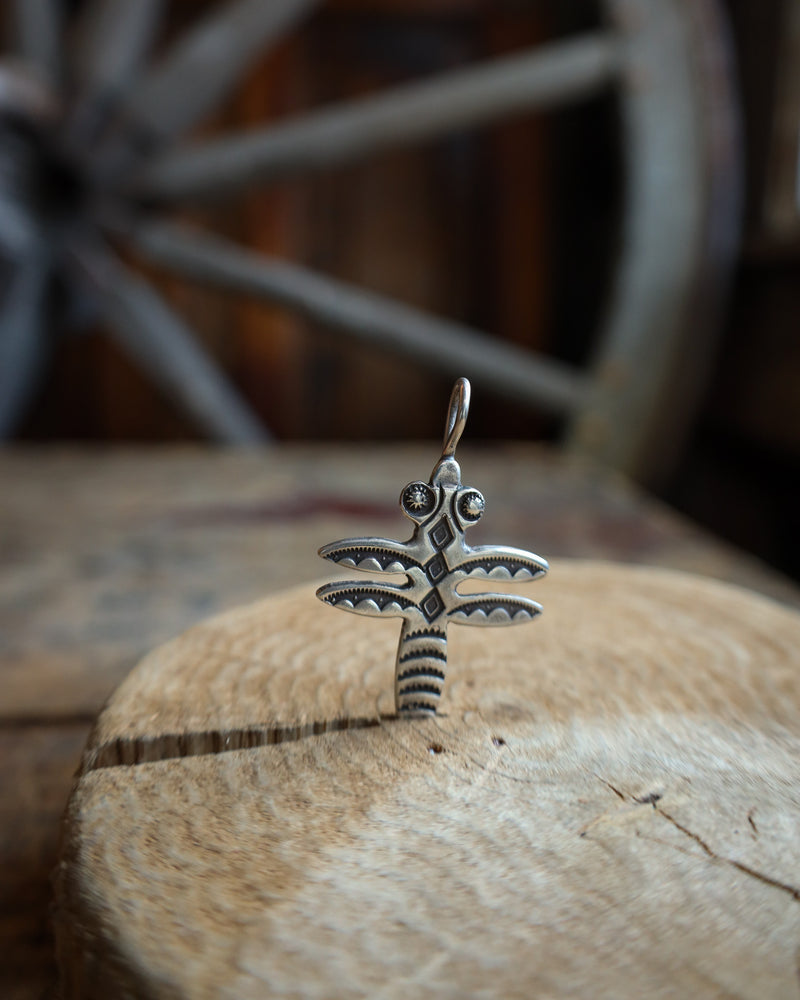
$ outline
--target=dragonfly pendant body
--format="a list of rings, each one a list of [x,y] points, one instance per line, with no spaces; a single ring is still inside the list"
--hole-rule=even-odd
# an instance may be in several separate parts
[[[352,581],[330,583],[318,589],[317,596],[329,605],[361,615],[403,618],[395,672],[395,703],[399,714],[435,714],[444,684],[447,661],[447,624],[452,623],[486,626],[502,626],[527,622],[541,612],[541,605],[526,598],[496,593],[459,594],[457,586],[467,578],[484,578],[520,582],[535,579],[547,572],[548,562],[530,552],[506,546],[468,546],[464,532],[482,517],[485,501],[478,490],[462,486],[460,468],[453,455],[465,423],[469,404],[469,382],[461,378],[453,389],[442,457],[435,467],[428,483],[412,482],[405,487],[400,498],[401,509],[417,526],[407,543],[378,537],[352,538],[322,546],[318,554],[340,566],[376,574],[406,573],[405,584]]]

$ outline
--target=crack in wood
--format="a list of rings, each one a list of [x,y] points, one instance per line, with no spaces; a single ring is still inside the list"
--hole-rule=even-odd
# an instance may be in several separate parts
[[[638,804],[651,804],[655,808],[656,803],[663,797],[662,793],[656,792],[651,792],[651,793],[635,798],[634,801]]]
[[[364,717],[341,718],[289,725],[273,726],[262,725],[226,730],[209,730],[185,733],[168,733],[150,737],[117,738],[87,751],[81,766],[80,774],[111,767],[130,766],[182,758],[217,754],[296,741],[327,733],[372,728],[399,719],[395,714],[368,718]]]
[[[599,781],[605,785],[619,798],[624,801],[635,801],[628,796],[608,781],[598,774],[595,774]]]
[[[637,797],[625,794],[600,775],[595,773],[595,777],[610,789],[613,793],[624,801],[634,804],[651,804],[654,811],[670,823],[678,830],[696,843],[707,857],[717,862],[729,865],[743,873],[790,895],[795,901],[800,902],[800,889],[763,873],[740,861],[717,854],[702,837],[692,831],[678,821],[658,803],[663,797],[663,793],[652,793],[648,795]],[[595,820],[578,833],[581,837],[585,836],[586,831],[599,820]],[[751,815],[747,815],[752,824]]]
[[[800,902],[800,889],[772,877],[749,866],[742,862],[716,854],[710,846],[698,835],[680,823],[660,806],[654,805],[654,810],[663,817],[682,833],[696,842],[707,856],[715,861],[730,865],[745,874],[757,879],[770,886],[778,889],[788,894],[796,901]]]

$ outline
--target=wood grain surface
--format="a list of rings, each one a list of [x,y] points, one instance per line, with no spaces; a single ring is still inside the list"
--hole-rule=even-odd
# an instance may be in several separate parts
[[[392,716],[392,674],[398,623],[342,615],[318,606],[310,586],[229,612],[196,627],[150,654],[118,689],[96,724],[67,816],[63,857],[57,871],[56,926],[65,997],[404,997],[409,994],[450,997],[783,997],[797,995],[800,936],[800,691],[797,666],[800,615],[752,593],[679,573],[598,563],[556,561],[548,578],[532,586],[546,613],[531,626],[500,630],[455,628],[441,717],[403,721]]]

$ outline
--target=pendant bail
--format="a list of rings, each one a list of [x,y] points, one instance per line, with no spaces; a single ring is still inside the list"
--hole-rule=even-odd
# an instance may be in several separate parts
[[[469,409],[471,389],[470,383],[467,378],[461,377],[455,383],[450,398],[448,415],[443,443],[442,459],[454,457],[456,449],[466,425]]]
[[[455,382],[450,399],[443,443],[442,453],[432,472],[430,481],[432,485],[460,485],[460,468],[454,456],[456,449],[466,425],[469,409],[471,387],[468,378],[462,377]]]

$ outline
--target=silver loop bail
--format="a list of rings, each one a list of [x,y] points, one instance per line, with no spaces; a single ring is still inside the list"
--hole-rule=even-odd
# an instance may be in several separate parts
[[[448,415],[443,442],[442,460],[454,457],[455,451],[465,427],[469,410],[471,386],[467,378],[461,377],[455,383],[450,398]]]

